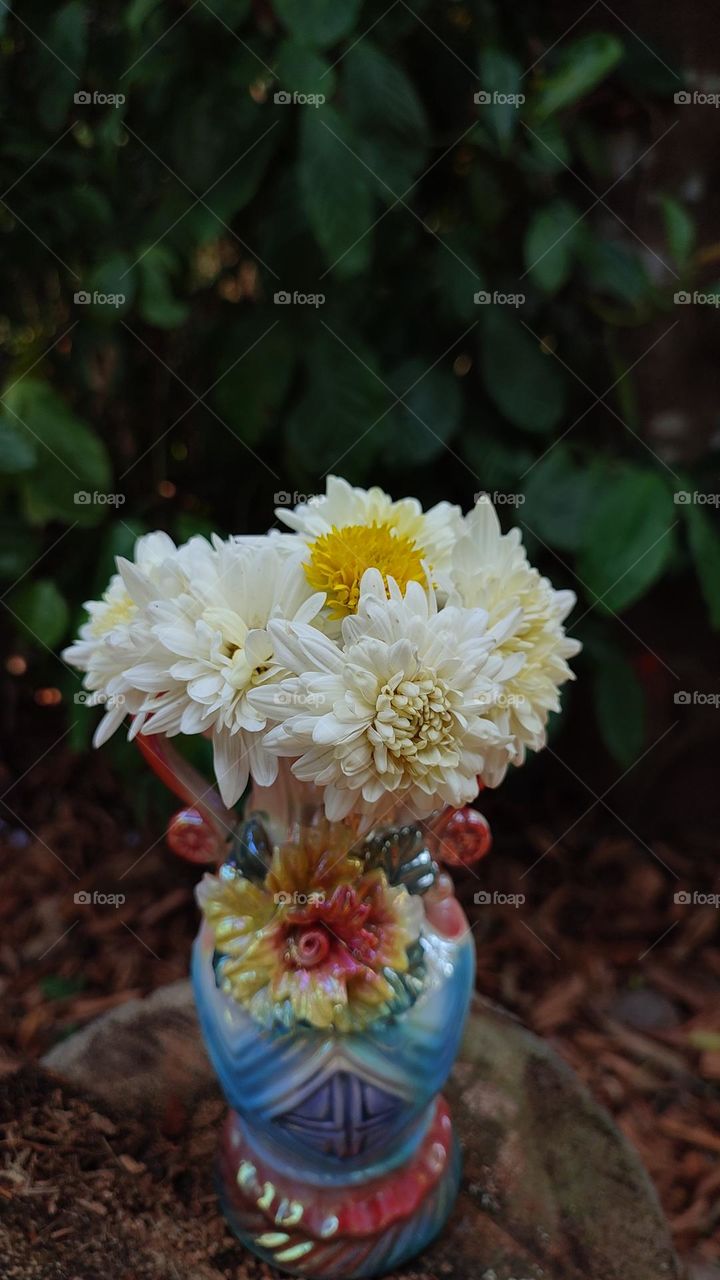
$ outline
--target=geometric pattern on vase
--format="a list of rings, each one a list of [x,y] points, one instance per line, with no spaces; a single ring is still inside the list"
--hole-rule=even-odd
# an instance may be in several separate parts
[[[309,1093],[293,1110],[275,1117],[276,1123],[301,1141],[306,1146],[323,1154],[345,1159],[370,1152],[387,1142],[387,1131],[405,1105],[400,1098],[347,1071],[337,1071]]]
[[[320,1186],[306,1183],[274,1164],[272,1154],[257,1152],[251,1135],[235,1112],[229,1112],[221,1137],[218,1172],[220,1197],[224,1213],[238,1239],[265,1261],[311,1280],[352,1280],[379,1275],[403,1265],[438,1234],[451,1212],[458,1189],[460,1174],[459,1152],[446,1103],[440,1098],[434,1105],[429,1127],[414,1155],[401,1167],[379,1174],[364,1182],[347,1184],[339,1177]]]

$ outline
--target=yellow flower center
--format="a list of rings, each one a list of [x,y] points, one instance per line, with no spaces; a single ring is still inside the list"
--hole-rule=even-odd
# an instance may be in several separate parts
[[[412,538],[398,533],[390,523],[374,523],[367,525],[350,525],[332,529],[313,542],[309,560],[304,567],[308,582],[316,590],[326,593],[331,618],[340,619],[357,611],[361,578],[368,568],[377,568],[381,573],[387,590],[387,580],[391,576],[404,591],[410,581],[424,582],[425,578],[420,551]]]
[[[118,598],[107,601],[103,610],[95,615],[90,627],[90,632],[94,637],[99,638],[107,634],[116,627],[131,621],[136,611],[136,607],[129,594],[125,593]]]

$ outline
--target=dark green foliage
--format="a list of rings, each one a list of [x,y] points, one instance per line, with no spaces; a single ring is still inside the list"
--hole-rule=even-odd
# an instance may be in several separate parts
[[[678,282],[651,283],[638,244],[619,224],[601,238],[590,205],[610,184],[604,141],[612,109],[634,94],[654,107],[682,83],[602,8],[556,45],[546,5],[412,0],[388,8],[382,0],[135,0],[100,4],[35,0],[17,17],[3,6],[0,65],[4,101],[0,223],[5,265],[0,320],[2,362],[0,575],[12,626],[41,653],[67,639],[85,599],[141,530],[162,525],[181,538],[214,526],[222,532],[267,528],[278,491],[291,497],[322,489],[327,469],[431,503],[445,497],[468,506],[479,489],[500,493],[500,511],[519,520],[532,554],[557,584],[573,587],[607,641],[588,650],[604,739],[621,760],[642,743],[642,706],[621,648],[628,636],[615,619],[671,573],[697,572],[714,626],[720,624],[720,567],[715,513],[673,505],[674,478],[642,444],[623,337],[668,309]],[[656,193],[668,256],[692,288],[696,231],[685,209],[665,191]],[[585,412],[616,381],[603,406]],[[623,699],[607,697],[617,678]]]

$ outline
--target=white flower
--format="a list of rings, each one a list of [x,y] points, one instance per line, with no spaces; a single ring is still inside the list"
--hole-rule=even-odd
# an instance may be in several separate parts
[[[63,651],[63,659],[85,673],[82,686],[91,693],[87,704],[105,706],[105,714],[94,733],[93,744],[98,747],[112,735],[127,715],[138,711],[144,698],[143,694],[133,688],[126,675],[128,668],[139,660],[152,644],[152,638],[141,616],[137,603],[130,594],[120,574],[115,573],[100,601],[87,601],[85,606],[90,618],[81,627],[78,640]],[[134,551],[134,564],[130,567],[140,580],[149,583],[162,572],[164,565],[169,569],[177,553],[173,541],[161,531],[138,537]]]
[[[485,610],[446,608],[438,612],[434,595],[410,581],[404,595],[391,579],[388,600],[384,578],[372,569],[363,577],[358,612],[342,623],[343,647],[309,626],[276,622],[269,624],[277,659],[296,674],[274,690],[258,689],[248,696],[260,714],[282,722],[266,736],[265,745],[279,755],[299,757],[293,766],[295,776],[325,788],[326,813],[330,819],[340,819],[353,810],[364,812],[367,822],[394,801],[420,816],[444,805],[461,806],[477,796],[479,775],[500,769],[512,754],[512,743],[487,716],[486,710],[501,693],[503,678],[518,665],[514,657],[506,664],[496,647],[517,620],[513,615],[488,632]]]
[[[386,582],[392,577],[403,588],[411,581],[426,582],[429,578],[441,588],[454,544],[462,529],[462,517],[458,507],[442,501],[425,514],[416,498],[408,498],[395,502],[379,488],[364,489],[351,487],[344,479],[332,476],[327,479],[326,493],[311,498],[293,509],[277,508],[275,513],[308,544],[305,571],[311,586],[326,593],[329,619],[336,621],[354,612],[357,607],[362,576],[368,568],[377,568]]]
[[[213,547],[195,551],[201,560],[192,571],[190,543],[180,567],[184,581],[182,591],[146,601],[145,615],[156,646],[148,658],[127,670],[127,681],[147,694],[140,708],[143,734],[212,733],[215,770],[223,802],[229,807],[241,797],[250,773],[260,786],[271,785],[277,773],[277,760],[265,750],[262,739],[266,721],[252,706],[247,695],[252,688],[273,682],[287,674],[275,659],[273,641],[266,627],[271,618],[284,617],[308,623],[324,604],[323,594],[312,594],[301,568],[298,556],[289,557],[277,551],[269,541],[261,548],[215,539]],[[138,575],[130,569],[128,579],[142,595],[143,584],[137,582]]]
[[[574,677],[566,660],[579,652],[581,644],[566,635],[562,623],[574,606],[576,597],[571,590],[558,591],[529,564],[518,527],[503,536],[493,504],[484,494],[465,519],[465,530],[453,553],[452,574],[455,589],[450,598],[451,603],[474,609],[479,607],[488,611],[490,626],[518,605],[521,610],[516,623],[499,647],[504,656],[524,657],[522,664],[507,682],[501,700],[487,712],[503,733],[512,734],[517,743],[516,764],[523,764],[526,748],[539,751],[545,744],[548,712],[559,710],[558,686]]]

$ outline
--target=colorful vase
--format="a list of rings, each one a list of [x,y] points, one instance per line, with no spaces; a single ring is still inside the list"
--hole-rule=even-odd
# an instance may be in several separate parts
[[[173,848],[195,860],[213,841],[200,839],[199,823],[215,836],[223,861],[216,874],[206,875],[197,892],[205,917],[193,949],[192,976],[200,1023],[208,1052],[230,1109],[221,1134],[217,1176],[222,1209],[237,1238],[262,1259],[291,1273],[311,1277],[367,1277],[388,1272],[421,1251],[439,1233],[454,1205],[460,1174],[460,1153],[448,1107],[440,1093],[457,1055],[474,983],[474,945],[448,876],[439,872],[432,832],[409,823],[387,825],[365,834],[323,819],[319,793],[282,771],[276,786],[252,794],[242,823],[222,833],[216,804],[174,821]]]

